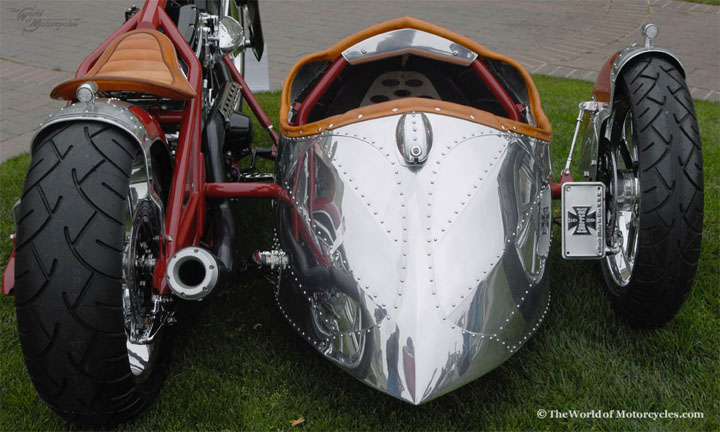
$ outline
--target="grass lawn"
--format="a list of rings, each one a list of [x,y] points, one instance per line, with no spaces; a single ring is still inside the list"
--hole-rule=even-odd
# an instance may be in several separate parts
[[[549,283],[554,294],[551,310],[537,334],[505,364],[469,385],[425,405],[414,407],[366,387],[325,360],[291,330],[276,309],[270,286],[262,280],[239,286],[224,295],[198,305],[179,326],[170,374],[157,402],[135,422],[120,427],[129,430],[202,430],[290,429],[289,420],[304,416],[305,423],[295,429],[322,430],[588,430],[720,430],[720,314],[719,289],[720,123],[720,103],[696,102],[704,148],[706,196],[702,256],[693,291],[677,317],[660,331],[636,331],[617,319],[605,296],[595,262],[571,262],[560,259],[560,233],[555,231]],[[13,297],[0,298],[0,430],[64,430],[74,428],[40,402],[26,372],[18,339]],[[546,111],[554,125],[553,164],[557,170],[567,151],[574,126],[578,103],[591,95],[591,83],[536,76]],[[11,206],[19,197],[30,157],[23,155],[0,166],[0,256],[3,270],[12,246],[7,236],[12,232]],[[595,419],[537,419],[539,409],[566,411],[616,410],[641,411],[704,412],[704,420]],[[239,226],[246,232],[248,250],[269,245],[272,227],[269,202],[248,200]],[[278,118],[278,93],[259,95],[271,118]]]
[[[720,5],[720,0],[686,0],[684,1],[695,3],[699,3],[713,5]]]

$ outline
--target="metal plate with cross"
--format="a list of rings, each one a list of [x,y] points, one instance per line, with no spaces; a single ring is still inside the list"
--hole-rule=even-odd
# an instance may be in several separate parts
[[[562,253],[564,259],[599,259],[605,256],[605,205],[604,201],[605,191],[605,185],[600,182],[570,182],[563,184],[562,190]]]

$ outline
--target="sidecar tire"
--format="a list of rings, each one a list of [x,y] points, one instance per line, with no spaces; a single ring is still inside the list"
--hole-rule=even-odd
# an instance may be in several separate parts
[[[40,398],[62,416],[77,423],[95,427],[115,424],[136,416],[155,398],[165,377],[166,363],[169,358],[171,336],[165,334],[156,349],[160,349],[159,358],[142,382],[137,381],[129,367],[122,302],[122,268],[129,179],[131,168],[138,146],[123,132],[111,126],[95,122],[73,122],[52,127],[42,133],[34,149],[22,196],[16,243],[16,284],[15,297],[19,336],[28,372]]]
[[[627,66],[618,80],[618,88],[613,109],[629,109],[632,116],[632,141],[638,152],[637,158],[640,193],[637,249],[629,283],[621,288],[610,275],[607,261],[603,260],[601,265],[608,293],[616,312],[633,326],[643,328],[655,328],[665,324],[674,317],[689,294],[693,283],[699,259],[703,221],[703,169],[700,136],[693,102],[683,76],[674,63],[663,57],[645,56]]]

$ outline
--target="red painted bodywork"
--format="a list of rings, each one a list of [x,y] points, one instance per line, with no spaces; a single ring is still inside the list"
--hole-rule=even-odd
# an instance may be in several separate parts
[[[146,130],[151,141],[153,141],[158,138],[165,141],[165,134],[156,118],[143,109],[137,106],[131,106],[129,109],[135,116],[144,126]]]
[[[617,52],[609,58],[603,65],[596,80],[593,90],[593,95],[597,102],[609,103],[611,98],[610,70],[619,53]]]
[[[4,273],[3,277],[2,290],[2,295],[11,295],[15,287],[15,235],[12,235],[13,247],[9,261]]]

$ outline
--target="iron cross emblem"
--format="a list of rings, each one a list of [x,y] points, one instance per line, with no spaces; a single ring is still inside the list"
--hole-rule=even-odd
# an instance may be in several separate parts
[[[568,213],[568,231],[574,228],[573,235],[590,235],[590,228],[596,230],[596,212],[589,213],[591,207],[587,206],[573,206],[574,212],[570,211]]]

